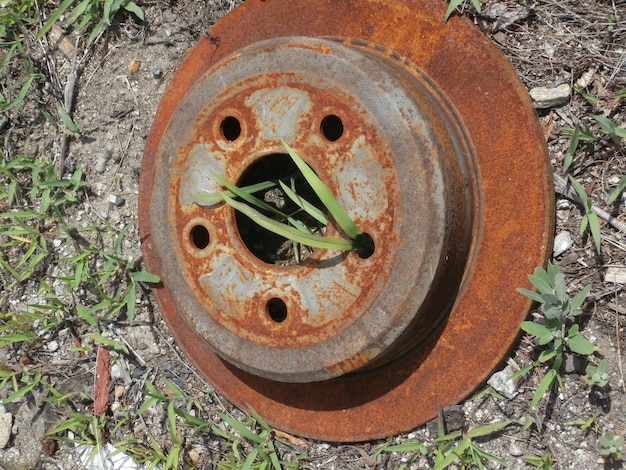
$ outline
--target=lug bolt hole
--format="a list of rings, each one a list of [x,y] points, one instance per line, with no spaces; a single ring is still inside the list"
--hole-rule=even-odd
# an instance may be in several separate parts
[[[343,134],[344,129],[343,124],[341,118],[336,115],[328,115],[322,119],[321,124],[321,131],[327,140],[333,142],[338,140]]]
[[[373,255],[375,248],[374,240],[370,235],[366,233],[361,234],[356,236],[354,240],[356,247],[355,249],[359,257],[363,259],[366,259]]]
[[[266,307],[267,312],[272,320],[278,323],[282,322],[286,319],[287,315],[287,307],[284,301],[278,298],[272,298],[267,302]]]
[[[201,250],[206,248],[209,244],[210,241],[210,237],[208,229],[202,225],[196,225],[191,228],[190,234],[190,239],[192,244],[197,248]]]
[[[223,119],[221,123],[220,128],[222,134],[225,139],[231,142],[235,141],[240,137],[242,130],[240,121],[234,116],[228,116]]]

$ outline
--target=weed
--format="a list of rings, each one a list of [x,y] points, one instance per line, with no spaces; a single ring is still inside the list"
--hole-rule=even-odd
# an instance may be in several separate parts
[[[610,433],[607,433],[598,440],[601,446],[601,455],[617,460],[622,460],[622,450],[624,443],[624,438],[618,437]]]
[[[438,437],[436,441],[438,447],[435,451],[435,457],[434,470],[442,470],[456,463],[462,468],[468,468],[472,467],[483,468],[485,463],[493,462],[506,467],[507,465],[505,461],[483,450],[475,441],[474,439],[494,434],[502,430],[511,424],[511,421],[505,421],[493,423],[472,429],[466,432],[457,431],[446,435],[444,432],[443,420],[440,416],[438,419]]]
[[[539,344],[544,347],[536,362],[513,375],[518,376],[526,373],[537,365],[552,361],[552,365],[540,383],[531,402],[530,407],[534,407],[545,393],[560,381],[559,371],[563,360],[563,354],[568,350],[574,353],[584,355],[591,355],[596,349],[579,331],[579,325],[572,322],[574,318],[582,313],[581,307],[591,289],[590,285],[585,286],[572,300],[567,296],[565,278],[558,266],[548,263],[547,270],[537,267],[532,275],[527,276],[531,283],[537,290],[536,292],[521,288],[517,288],[518,292],[539,303],[543,318],[539,320],[522,322],[521,328],[528,333],[538,338]]]
[[[585,381],[590,385],[594,385],[600,387],[606,386],[609,380],[609,364],[606,359],[602,359],[597,366],[590,363],[586,368],[586,374],[584,377]]]
[[[626,129],[621,128],[617,127],[615,122],[611,119],[601,115],[594,115],[593,118],[598,124],[601,131],[608,136],[616,144],[620,143],[621,139],[626,138]]]
[[[582,186],[576,179],[569,175],[569,180],[581,199],[584,211],[579,231],[582,235],[588,227],[591,233],[597,253],[600,253],[601,239],[601,235],[599,218],[593,209],[593,202]]]
[[[575,420],[566,423],[567,425],[578,426],[582,431],[586,431],[588,429],[593,429],[597,433],[599,429],[599,424],[598,419],[601,414],[601,411],[596,411],[591,417],[587,419],[579,418]]]
[[[421,456],[426,456],[429,452],[425,442],[408,441],[401,444],[392,444],[388,441],[376,449],[371,456],[375,460],[381,453],[385,452],[389,453],[393,452],[404,453],[409,453],[413,455],[407,456],[407,463],[411,463]]]
[[[276,439],[272,428],[251,408],[250,428],[227,415],[219,413],[220,418],[226,423],[240,436],[252,444],[252,449],[244,459],[239,449],[241,438],[234,434],[223,431],[213,425],[213,432],[232,442],[233,454],[224,461],[218,463],[218,469],[223,470],[232,470],[241,468],[262,470],[269,469],[277,470],[286,469],[296,469],[300,467],[300,460],[306,458],[306,453],[300,454],[294,461],[284,461],[279,458],[275,444]],[[257,424],[262,430],[257,434],[252,430]]]
[[[464,0],[450,0],[448,8],[445,15],[445,21],[447,21],[454,11],[456,9],[466,1]],[[478,13],[481,13],[481,4],[480,0],[471,0],[472,5]]]
[[[624,176],[618,185],[615,189],[609,196],[607,199],[607,204],[611,204],[615,202],[615,201],[626,187],[626,176]]]
[[[130,0],[106,0],[102,2],[98,0],[64,0],[53,12],[38,33],[36,39],[42,38],[62,16],[69,11],[63,22],[64,26],[74,26],[80,31],[84,31],[91,30],[87,42],[87,46],[91,45],[106,28],[111,25],[112,19],[121,12],[125,11],[133,14],[142,21],[144,20],[143,12],[139,6],[134,2]]]
[[[554,468],[552,464],[557,462],[556,461],[550,452],[546,452],[543,456],[522,456],[523,460],[534,467],[541,470],[553,470]]]
[[[355,250],[363,257],[369,256],[373,250],[373,243],[370,237],[362,232],[335,198],[331,191],[305,162],[286,142],[282,141],[285,148],[300,172],[320,200],[326,210],[333,218],[339,227],[349,239],[331,238],[312,234],[308,227],[300,220],[290,215],[286,214],[255,197],[252,193],[260,189],[279,185],[288,197],[304,212],[323,225],[327,225],[328,219],[325,213],[299,195],[283,181],[273,182],[267,182],[245,188],[240,188],[230,183],[220,176],[213,174],[217,182],[226,188],[226,191],[214,194],[195,196],[194,200],[199,204],[204,205],[213,203],[218,197],[232,207],[248,217],[261,227],[275,234],[297,243],[312,247],[336,250]],[[268,217],[254,207],[267,211],[278,219]],[[240,198],[249,204],[239,202],[234,198]],[[287,225],[281,221],[288,221]]]

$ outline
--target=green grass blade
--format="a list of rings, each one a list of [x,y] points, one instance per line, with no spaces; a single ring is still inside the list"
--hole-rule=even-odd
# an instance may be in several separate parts
[[[611,193],[606,202],[610,205],[611,204],[615,201],[626,187],[626,176],[624,177],[623,177],[616,189]]]
[[[600,222],[598,217],[596,213],[592,211],[590,211],[587,216],[589,225],[589,229],[590,229],[596,250],[598,254],[601,252],[601,235]]]
[[[225,191],[223,192],[204,194],[195,195],[193,199],[197,203],[201,205],[211,205],[223,201],[222,194],[224,193],[232,198],[236,197],[235,194],[230,191]],[[276,186],[275,182],[269,181],[247,186],[239,187],[240,190],[245,192],[249,194],[252,194],[262,190],[269,189]]]
[[[244,191],[240,188],[226,180],[226,179],[215,173],[211,172],[212,175],[218,183],[227,188],[229,192],[235,196],[240,198],[252,205],[261,209],[267,210],[284,219],[289,219],[288,215],[277,209],[273,206]],[[224,192],[219,194],[224,201],[224,196],[228,197],[232,199],[233,198]]]
[[[546,374],[540,383],[536,391],[530,404],[530,409],[534,408],[534,407],[551,387],[554,382],[556,378],[557,373],[554,369],[550,369]]]
[[[35,42],[39,41],[52,27],[61,15],[73,4],[75,0],[64,0],[54,12],[50,16],[36,36]]]
[[[501,430],[510,425],[513,422],[510,420],[505,420],[505,421],[488,424],[471,430],[467,433],[468,437],[473,438],[485,436],[492,434]]]
[[[278,181],[284,193],[296,204],[312,217],[319,222],[324,225],[328,224],[328,219],[325,213],[320,210],[315,206],[300,196],[296,193],[284,183],[282,181]]]
[[[283,145],[298,168],[309,184],[320,199],[328,211],[340,227],[352,240],[362,233],[361,231],[343,208],[337,201],[329,189],[314,172],[285,141],[281,139]]]
[[[238,202],[226,195],[222,195],[223,199],[232,207],[251,219],[260,226],[280,236],[307,246],[318,248],[324,248],[334,250],[353,250],[353,241],[335,238],[330,238],[309,234],[288,225],[284,224],[265,216],[255,209],[245,204]]]

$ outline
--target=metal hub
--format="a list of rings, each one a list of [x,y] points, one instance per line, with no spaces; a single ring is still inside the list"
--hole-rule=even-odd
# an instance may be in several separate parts
[[[440,2],[315,1],[293,0],[251,1],[229,14],[187,56],[165,94],[146,149],[142,172],[140,220],[147,267],[161,276],[164,288],[154,290],[168,324],[187,355],[217,388],[241,408],[250,405],[275,426],[300,434],[331,440],[357,440],[381,437],[414,427],[433,417],[438,407],[458,401],[471,392],[504,357],[515,340],[529,304],[514,289],[525,284],[525,274],[545,260],[551,236],[550,182],[545,149],[534,113],[512,69],[480,33],[458,19],[444,25]],[[266,162],[280,161],[282,138],[304,157],[376,246],[370,257],[319,249],[298,266],[276,266],[255,252],[254,243],[229,206],[200,207],[193,202],[194,195],[220,190],[210,173],[215,172],[236,183]],[[394,34],[383,34],[383,19],[395,24]],[[524,212],[517,211],[517,192],[525,194]],[[383,15],[373,24],[370,12]]]

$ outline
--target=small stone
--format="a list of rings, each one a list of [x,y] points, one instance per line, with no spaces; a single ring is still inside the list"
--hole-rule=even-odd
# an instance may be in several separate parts
[[[569,231],[565,231],[558,233],[554,240],[553,249],[553,256],[558,257],[569,249],[574,243],[571,235]]]
[[[530,90],[530,95],[534,103],[535,108],[544,109],[557,107],[566,103],[569,101],[571,94],[571,90],[569,84],[562,84],[554,88],[542,87],[537,87]]]
[[[523,455],[523,450],[518,446],[514,443],[510,443],[512,444],[509,447],[509,453],[513,456],[518,457]]]
[[[13,419],[12,415],[3,409],[0,415],[0,449],[4,449],[8,443],[11,436]]]
[[[55,352],[59,350],[59,345],[57,341],[53,340],[47,344],[47,350],[50,352]]]
[[[444,421],[446,432],[447,433],[453,432],[459,430],[463,427],[465,418],[462,406],[458,405],[453,405],[444,409],[443,412]]]
[[[120,207],[125,203],[125,199],[121,196],[115,194],[111,194],[109,197],[109,202],[114,205],[118,207]]]
[[[97,157],[94,167],[95,171],[100,174],[104,173],[106,170],[106,156],[103,154],[99,154]]]
[[[117,385],[114,390],[114,395],[116,399],[123,397],[126,391],[126,389],[125,387],[121,385]]]
[[[626,284],[626,268],[620,267],[609,267],[605,273],[604,282],[618,284]]]
[[[559,199],[557,202],[556,206],[557,210],[566,210],[570,209],[571,205],[569,201],[566,199]]]
[[[566,353],[564,356],[563,369],[565,374],[572,374],[581,375],[585,373],[586,368],[588,364],[588,360],[585,358],[576,354]]]
[[[511,399],[515,397],[519,392],[516,383],[510,378],[515,372],[511,366],[508,366],[501,371],[494,373],[487,382],[495,391],[505,396],[506,398]]]
[[[621,180],[622,179],[618,176],[615,176],[615,175],[609,178],[609,184],[614,185],[618,185]]]
[[[194,448],[192,448],[189,452],[189,457],[194,464],[198,464],[201,458],[202,454],[201,450]]]
[[[163,77],[163,73],[162,69],[158,68],[154,68],[152,72],[153,76],[155,79],[159,79]]]
[[[170,23],[175,22],[177,18],[176,14],[170,11],[163,11],[162,14],[162,21],[165,23]]]

